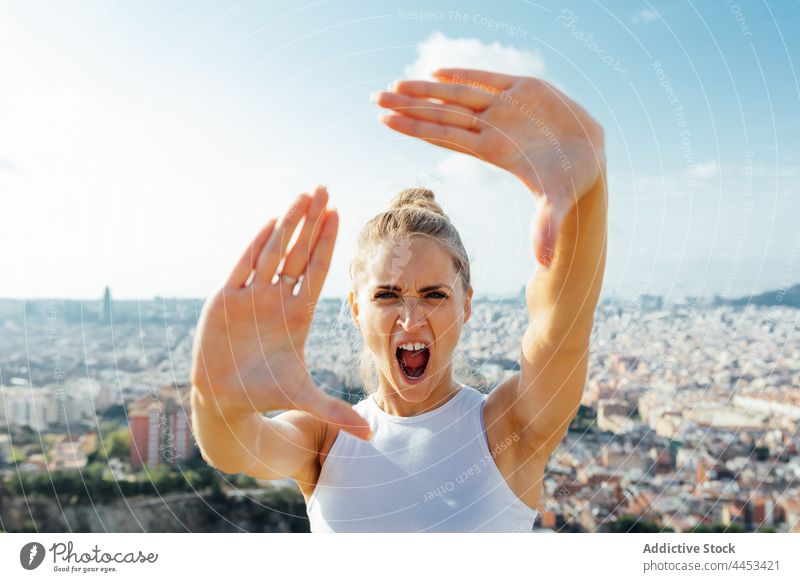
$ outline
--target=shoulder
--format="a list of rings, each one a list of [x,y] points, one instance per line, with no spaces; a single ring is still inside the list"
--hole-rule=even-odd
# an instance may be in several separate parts
[[[488,399],[489,395],[482,392],[475,388],[466,385],[462,385],[460,396],[461,400],[460,408],[463,410],[470,409],[477,409],[485,412],[485,407],[488,403]]]
[[[511,422],[513,417],[512,412],[514,401],[518,392],[518,388],[520,375],[516,373],[499,384],[486,396],[485,416],[489,417],[494,421],[504,421]]]
[[[520,374],[516,373],[495,387],[486,397],[486,402],[483,413],[483,420],[489,437],[501,438],[505,438],[510,435],[515,436],[515,442],[522,440],[522,433],[526,427],[519,426],[514,408],[518,395],[518,389]]]
[[[324,463],[327,456],[334,444],[340,434],[344,437],[356,438],[345,431],[341,431],[338,426],[330,424],[326,422],[320,421],[323,426],[322,428],[323,432],[321,446],[319,450],[319,458],[320,466]],[[368,395],[350,406],[363,417],[369,421],[372,414],[371,396]]]
[[[316,445],[315,461],[309,465],[304,473],[297,481],[303,495],[308,503],[319,479],[325,461],[340,433],[345,439],[349,434],[340,430],[338,426],[333,425],[305,412],[297,410],[291,410],[292,422],[302,430],[306,430],[313,434]],[[363,415],[368,403],[363,399],[351,407]]]
[[[499,384],[488,396],[483,416],[485,425],[488,433],[488,427],[495,426],[494,436],[511,436],[515,442],[519,442],[520,456],[525,459],[536,457],[548,458],[555,446],[550,444],[543,446],[541,440],[536,440],[531,436],[534,425],[530,420],[522,419],[518,410],[520,399],[519,384],[521,380],[521,376],[519,372]]]

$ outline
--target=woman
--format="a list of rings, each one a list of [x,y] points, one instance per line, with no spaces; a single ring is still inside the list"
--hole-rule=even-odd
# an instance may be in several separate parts
[[[304,347],[316,302],[329,267],[338,227],[337,211],[326,208],[329,197],[324,187],[298,197],[282,220],[270,220],[245,251],[224,286],[205,305],[198,325],[191,381],[194,432],[204,458],[222,471],[269,479],[296,479],[305,497],[313,531],[530,531],[539,504],[545,465],[579,407],[586,375],[589,340],[605,266],[607,205],[603,129],[579,105],[542,80],[475,70],[443,69],[435,73],[437,81],[398,81],[372,98],[395,113],[381,119],[392,130],[483,159],[516,175],[539,202],[532,232],[535,254],[541,266],[528,281],[526,300],[530,320],[522,341],[520,371],[485,396],[452,380],[452,355],[472,308],[469,264],[458,234],[429,191],[418,189],[401,192],[388,211],[375,217],[363,230],[351,275],[350,312],[374,361],[375,391],[353,407],[315,388],[304,362]],[[292,249],[287,247],[302,218],[303,225]],[[285,410],[271,419],[262,412]]]

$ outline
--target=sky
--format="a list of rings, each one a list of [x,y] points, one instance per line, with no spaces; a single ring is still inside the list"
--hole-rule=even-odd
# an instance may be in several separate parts
[[[269,218],[282,214],[296,195],[325,183],[342,220],[324,297],[342,297],[349,289],[348,267],[360,227],[387,206],[394,192],[412,186],[429,186],[460,231],[471,260],[476,295],[517,296],[536,267],[528,236],[536,202],[516,178],[477,160],[393,132],[381,124],[369,94],[400,78],[425,78],[437,66],[467,66],[547,79],[580,103],[605,127],[609,178],[609,246],[603,297],[614,299],[649,293],[676,299],[688,295],[735,297],[800,283],[800,87],[796,65],[800,65],[800,4],[785,2],[533,2],[525,0],[498,2],[219,2],[178,0],[171,2],[1,2],[0,11],[0,298],[100,298],[107,284],[115,298],[206,297],[222,284],[247,243]]]

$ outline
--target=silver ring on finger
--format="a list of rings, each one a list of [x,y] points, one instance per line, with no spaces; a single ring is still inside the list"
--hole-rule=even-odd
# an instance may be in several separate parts
[[[281,274],[280,278],[280,282],[286,284],[290,285],[292,288],[297,283],[298,279],[285,274]]]

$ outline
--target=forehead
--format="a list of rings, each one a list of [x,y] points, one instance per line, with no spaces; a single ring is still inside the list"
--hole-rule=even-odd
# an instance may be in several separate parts
[[[437,283],[441,283],[453,286],[457,276],[451,255],[442,245],[435,240],[419,235],[396,241],[388,241],[374,247],[364,265],[364,281],[367,285],[398,284],[405,288]]]

